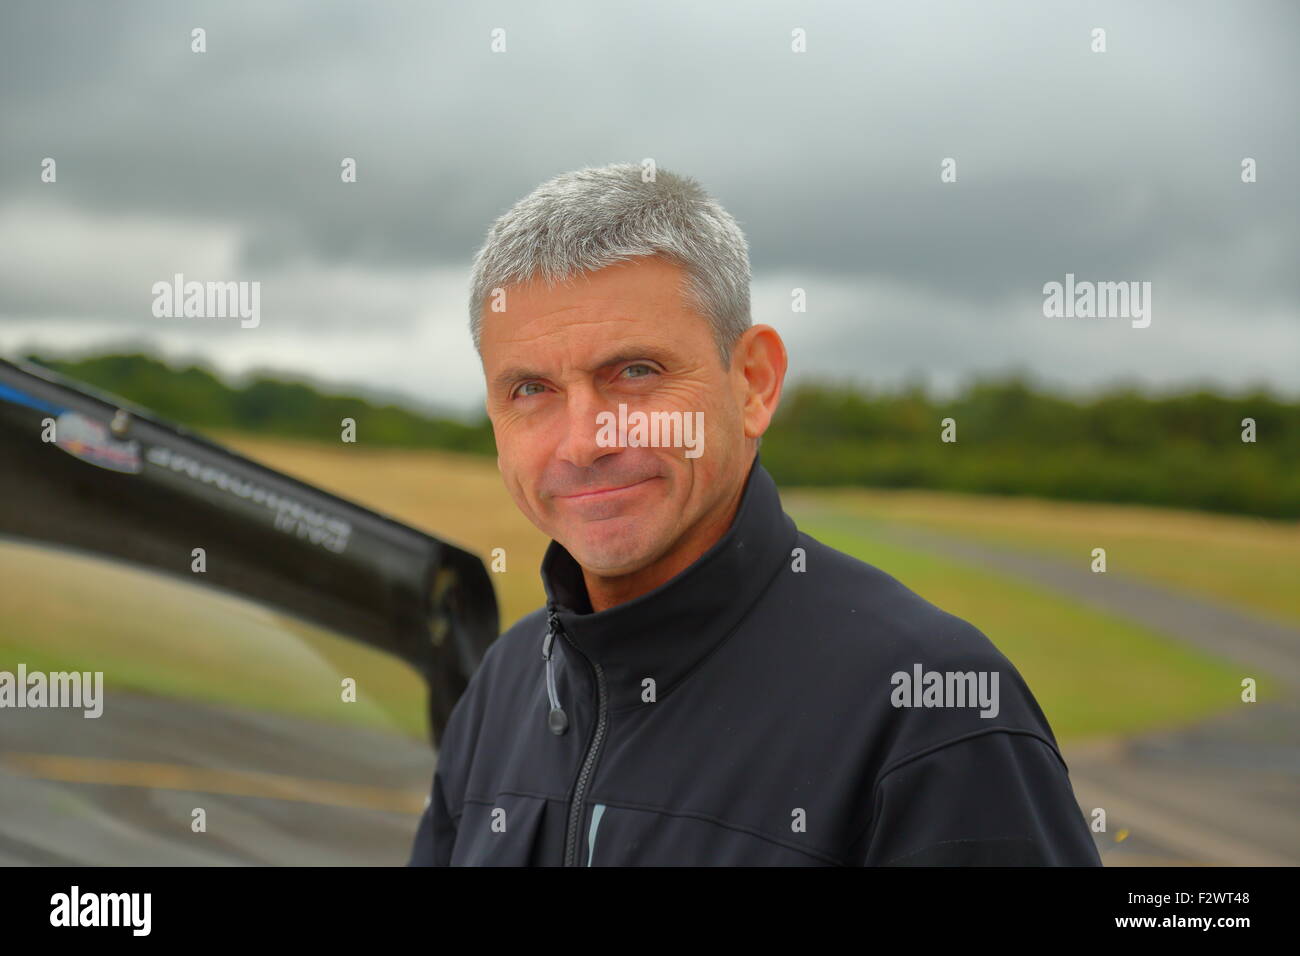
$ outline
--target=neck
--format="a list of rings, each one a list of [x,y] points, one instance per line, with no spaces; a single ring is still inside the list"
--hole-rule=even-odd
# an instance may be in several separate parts
[[[634,599],[659,587],[689,567],[703,555],[727,532],[736,516],[745,486],[743,479],[721,507],[703,518],[678,541],[671,550],[658,560],[634,572],[616,576],[601,576],[583,569],[582,573],[593,612],[599,612]]]

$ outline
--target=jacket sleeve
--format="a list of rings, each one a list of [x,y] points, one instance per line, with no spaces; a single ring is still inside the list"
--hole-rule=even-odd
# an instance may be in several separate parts
[[[450,866],[469,767],[472,762],[488,693],[487,686],[493,672],[493,662],[503,642],[500,638],[489,646],[479,666],[471,677],[464,691],[451,710],[444,732],[428,799],[418,824],[408,866]]]
[[[873,821],[854,855],[861,865],[950,866],[1101,866],[1100,858],[1083,814],[1075,798],[1066,768],[1054,746],[1032,733],[998,730],[967,736],[887,766],[875,783]]]
[[[456,834],[456,825],[448,810],[444,796],[440,772],[435,772],[430,794],[418,826],[408,866],[449,866],[452,848]]]

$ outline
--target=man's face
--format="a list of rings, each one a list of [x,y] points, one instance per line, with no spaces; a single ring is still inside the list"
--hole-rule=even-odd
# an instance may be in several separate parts
[[[632,574],[668,557],[692,537],[702,534],[735,501],[752,460],[753,444],[745,433],[746,380],[739,362],[723,367],[708,320],[688,307],[682,295],[685,270],[670,261],[648,256],[583,275],[549,290],[539,281],[506,288],[506,312],[484,312],[480,343],[488,394],[487,407],[495,432],[499,468],[516,505],[542,532],[558,541],[587,572],[608,578]],[[633,423],[633,412],[680,412],[683,424],[703,421],[702,454],[689,458],[684,447],[607,447],[599,441],[602,411],[618,417],[620,403]],[[604,431],[606,442],[617,426]]]

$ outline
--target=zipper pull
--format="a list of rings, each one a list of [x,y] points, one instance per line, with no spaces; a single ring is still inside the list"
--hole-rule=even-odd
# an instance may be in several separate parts
[[[543,658],[546,662],[546,683],[550,708],[547,718],[548,727],[557,736],[565,733],[568,726],[568,719],[559,702],[554,672],[554,640],[561,630],[561,626],[554,608],[548,608],[548,629],[543,644]]]

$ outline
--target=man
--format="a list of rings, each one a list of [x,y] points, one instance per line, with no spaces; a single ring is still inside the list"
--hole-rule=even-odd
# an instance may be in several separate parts
[[[492,645],[451,716],[411,860],[412,865],[716,865],[1101,864],[1047,721],[1016,670],[977,629],[931,605],[884,572],[825,546],[795,529],[757,450],[778,405],[788,359],[775,329],[750,323],[748,246],[736,222],[691,179],[629,164],[563,174],[538,188],[496,221],[474,263],[470,321],[483,366],[502,476],[518,508],[551,540],[542,567],[547,606],[523,618]]]

